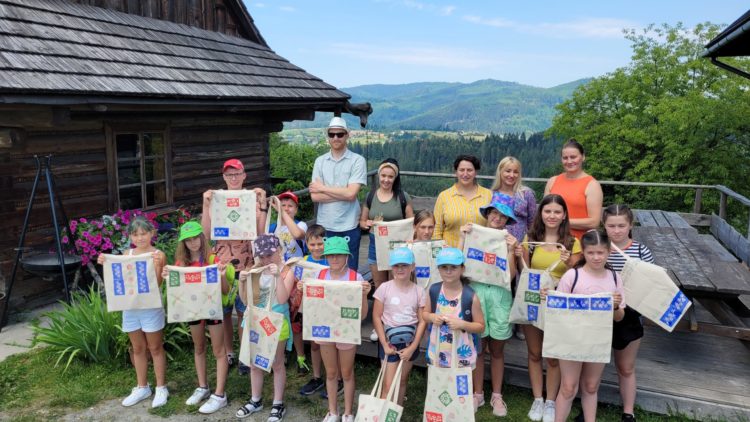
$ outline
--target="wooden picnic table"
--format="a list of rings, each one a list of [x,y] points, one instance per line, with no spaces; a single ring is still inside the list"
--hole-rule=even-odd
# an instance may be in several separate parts
[[[666,268],[676,285],[692,300],[697,301],[704,307],[718,320],[719,324],[697,321],[693,310],[689,314],[689,322],[683,320],[682,327],[688,324],[692,331],[701,331],[713,334],[737,338],[750,345],[750,312],[743,302],[750,294],[750,270],[728,251],[710,234],[701,234],[677,213],[657,210],[635,210],[638,225],[633,230],[633,237],[651,249],[656,264]]]

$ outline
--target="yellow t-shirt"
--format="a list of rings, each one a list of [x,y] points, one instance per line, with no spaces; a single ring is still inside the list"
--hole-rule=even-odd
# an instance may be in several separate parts
[[[529,268],[534,269],[546,270],[553,263],[560,258],[560,250],[548,251],[541,246],[536,245],[534,248],[533,256],[532,254]],[[550,273],[558,281],[569,268],[561,261]],[[582,249],[579,240],[575,239],[571,254],[581,253]],[[523,246],[527,251],[530,245],[523,243]],[[527,242],[529,237],[525,236],[523,242]]]

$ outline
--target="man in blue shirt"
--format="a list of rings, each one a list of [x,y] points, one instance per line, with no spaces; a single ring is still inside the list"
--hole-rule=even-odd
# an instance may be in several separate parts
[[[317,215],[317,223],[325,228],[327,237],[339,236],[347,239],[352,257],[349,261],[349,267],[356,270],[358,265],[360,238],[359,219],[360,207],[357,196],[362,186],[366,186],[366,162],[363,157],[347,149],[347,142],[350,134],[345,120],[340,117],[333,117],[328,126],[326,135],[331,148],[329,152],[316,158],[309,188],[312,200],[318,204]]]

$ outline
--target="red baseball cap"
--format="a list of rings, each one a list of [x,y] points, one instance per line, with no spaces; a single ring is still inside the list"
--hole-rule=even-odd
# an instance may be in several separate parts
[[[239,170],[243,170],[244,172],[244,167],[241,161],[237,159],[228,159],[223,165],[223,170],[221,171],[226,171],[228,167],[229,168],[233,168]]]
[[[279,200],[288,198],[293,200],[296,204],[299,204],[299,200],[297,196],[291,191],[287,191],[278,195]]]

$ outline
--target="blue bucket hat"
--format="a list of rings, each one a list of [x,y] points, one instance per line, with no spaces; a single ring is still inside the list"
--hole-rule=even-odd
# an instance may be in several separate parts
[[[448,247],[440,250],[436,257],[436,266],[447,265],[456,265],[456,266],[464,264],[465,260],[462,251],[456,248]]]
[[[401,247],[393,250],[390,252],[389,261],[389,265],[392,266],[400,264],[405,264],[409,265],[414,264],[415,260],[414,254],[410,249],[405,247]]]
[[[490,203],[486,206],[480,207],[480,212],[485,219],[487,218],[489,211],[493,208],[508,218],[507,224],[513,224],[517,221],[513,211],[515,203],[513,197],[499,192],[494,192]]]

